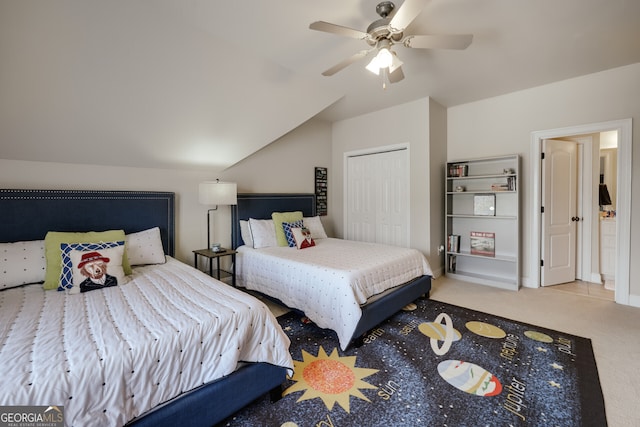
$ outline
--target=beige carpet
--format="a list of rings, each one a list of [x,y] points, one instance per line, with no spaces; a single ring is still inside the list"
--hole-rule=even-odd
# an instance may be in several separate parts
[[[609,427],[640,427],[640,411],[638,407],[640,403],[640,309],[622,305],[600,298],[568,292],[564,289],[551,287],[535,289],[523,288],[517,292],[510,291],[464,282],[443,277],[433,281],[432,298],[441,301],[589,338],[592,342],[604,396]]]

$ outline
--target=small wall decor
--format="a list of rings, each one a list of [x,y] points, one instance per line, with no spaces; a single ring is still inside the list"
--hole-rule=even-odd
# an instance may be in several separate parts
[[[327,167],[315,167],[315,184],[316,206],[316,211],[317,215],[323,216],[327,215]]]
[[[495,216],[495,194],[480,194],[474,196],[474,215],[491,216]]]

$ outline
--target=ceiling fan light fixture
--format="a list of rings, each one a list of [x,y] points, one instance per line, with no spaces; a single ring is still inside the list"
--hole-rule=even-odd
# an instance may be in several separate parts
[[[323,72],[323,76],[330,76],[368,55],[375,50],[377,55],[367,64],[366,69],[378,76],[382,75],[383,80],[388,79],[389,83],[396,83],[405,78],[401,67],[403,63],[391,49],[394,44],[399,44],[406,48],[429,49],[464,49],[468,47],[473,39],[473,35],[425,35],[405,33],[409,26],[425,7],[428,0],[404,0],[398,9],[391,1],[383,1],[377,5],[376,11],[381,18],[374,21],[368,26],[366,32],[322,21],[315,21],[308,27],[313,30],[345,36],[365,41],[371,49],[361,51]]]
[[[380,65],[380,61],[378,57],[378,55],[377,55],[367,64],[366,69],[373,73],[377,75],[379,75],[381,67]]]
[[[393,60],[393,55],[388,48],[384,47],[386,48],[381,48],[376,56],[379,69],[380,68],[386,68],[390,66],[392,64]]]
[[[388,68],[390,73],[394,71],[404,63],[399,59],[395,53],[385,46],[380,48],[377,54],[370,62],[366,67],[368,70],[377,75],[379,75],[381,69]]]
[[[393,73],[395,71],[400,67],[403,65],[403,61],[400,60],[397,56],[395,52],[391,51],[390,51],[392,58],[391,64],[389,66],[389,73]]]

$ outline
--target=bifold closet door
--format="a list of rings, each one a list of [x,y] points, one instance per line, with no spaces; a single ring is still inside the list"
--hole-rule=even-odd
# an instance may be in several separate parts
[[[346,190],[346,239],[382,243],[405,247],[409,247],[409,161],[407,148],[397,150],[350,156],[347,159]]]

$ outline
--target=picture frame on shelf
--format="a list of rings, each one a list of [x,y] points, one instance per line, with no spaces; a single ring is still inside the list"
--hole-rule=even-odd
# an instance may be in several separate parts
[[[477,216],[495,216],[496,214],[495,204],[496,200],[495,194],[478,194],[474,196],[474,208],[473,213]]]

